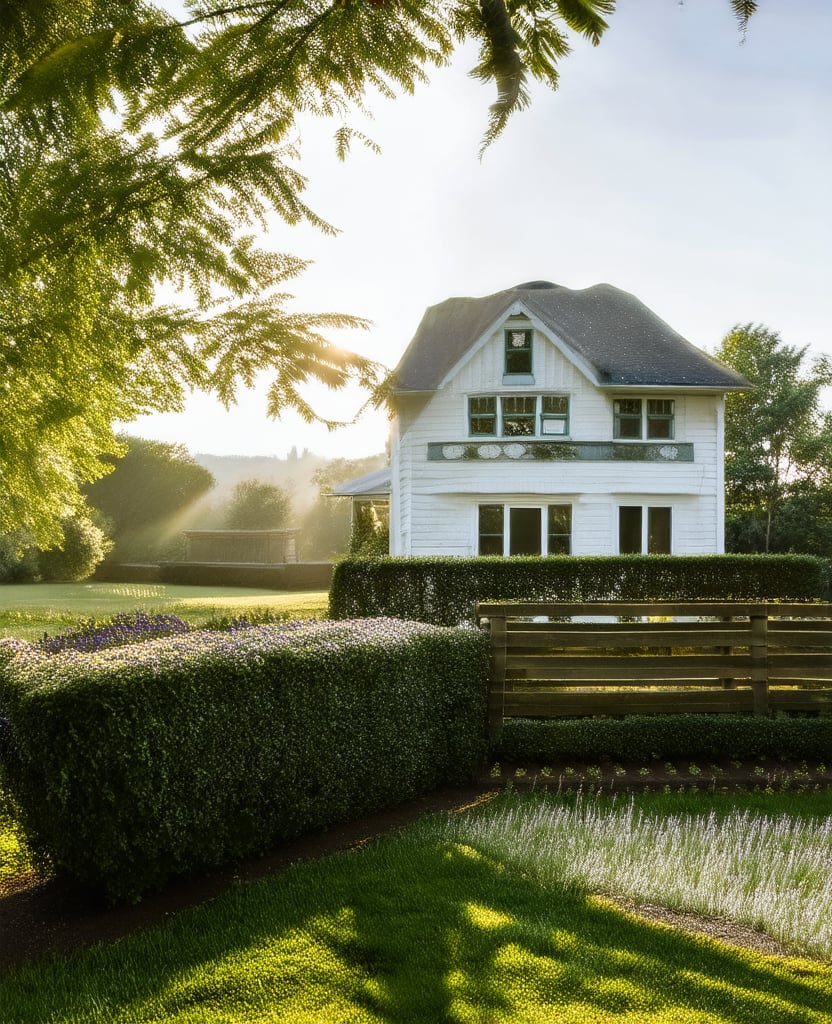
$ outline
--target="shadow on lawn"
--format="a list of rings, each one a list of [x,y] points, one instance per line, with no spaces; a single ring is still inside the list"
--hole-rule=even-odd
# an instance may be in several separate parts
[[[419,1024],[464,1021],[493,1024],[498,1021],[606,1022],[637,1011],[639,1021],[723,1021],[732,1024],[800,1024],[832,1022],[832,974],[826,966],[799,961],[774,961],[633,919],[616,909],[576,893],[546,891],[468,848],[392,837],[361,850],[302,865],[255,885],[239,885],[213,903],[178,916],[165,927],[139,933],[115,945],[101,947],[14,973],[0,988],[0,1018],[5,1022],[46,1022],[190,1021],[395,1022]]]

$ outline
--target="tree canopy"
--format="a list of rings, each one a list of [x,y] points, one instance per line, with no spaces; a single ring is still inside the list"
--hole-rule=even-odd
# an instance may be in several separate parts
[[[832,385],[832,362],[825,356],[809,361],[807,348],[787,345],[776,331],[752,323],[737,326],[723,338],[716,357],[746,376],[753,388],[727,396],[725,425],[726,543],[730,551],[792,551],[827,554],[832,546],[832,414],[822,409],[823,389]]]
[[[255,479],[242,480],[235,486],[225,512],[225,525],[228,529],[247,530],[277,529],[286,525],[291,512],[291,498],[287,491],[276,485]]]
[[[160,2],[89,0],[4,0],[0,46],[0,454],[0,531],[27,527],[42,545],[61,541],[60,522],[79,505],[79,484],[99,477],[124,450],[113,433],[113,422],[155,411],[180,409],[189,388],[212,390],[226,405],[264,369],[273,373],[267,412],[275,416],[292,407],[309,420],[316,416],[302,394],[305,382],[317,379],[336,389],[353,380],[372,390],[381,368],[327,339],[334,328],[367,326],[350,315],[292,312],[285,284],[305,267],[303,259],[258,248],[254,234],[273,211],[289,226],[306,220],[329,232],[332,228],[303,202],[305,181],[296,164],[295,139],[300,114],[334,118],[336,151],[344,157],[353,141],[372,144],[349,126],[349,112],[362,108],[369,95],[411,91],[467,40],[479,43],[479,58],[471,73],[496,87],[483,142],[494,141],[513,112],[527,105],[532,78],[556,89],[560,62],[570,49],[570,31],[598,44],[616,0],[245,0],[239,3],[187,0],[180,20]],[[730,0],[742,28],[757,5],[747,0]]]

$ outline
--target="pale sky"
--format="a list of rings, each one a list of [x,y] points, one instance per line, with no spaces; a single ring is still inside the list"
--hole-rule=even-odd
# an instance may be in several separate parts
[[[576,289],[604,281],[631,292],[697,346],[712,351],[734,323],[760,322],[815,354],[832,353],[829,306],[832,293],[832,68],[828,49],[832,31],[831,0],[762,0],[742,46],[728,0],[622,0],[598,49],[576,39],[573,53],[561,66],[562,87],[554,93],[535,87],[533,101],[479,161],[478,151],[493,91],[466,76],[475,55],[463,52],[452,68],[437,72],[415,97],[371,101],[374,121],[353,120],[383,148],[380,156],[357,148],[344,164],[335,159],[330,137],[337,125],[305,122],[301,136],[302,168],[310,182],[305,201],[341,230],[335,239],[275,220],[263,244],[315,261],[292,286],[298,310],[347,312],[373,320],[373,329],[332,339],[394,367],[428,306],[457,295],[485,295],[528,280],[546,279]],[[238,405],[227,413],[210,397],[193,396],[184,414],[144,417],[126,426],[132,434],[185,444],[192,452],[283,455],[294,445],[333,457],[355,457],[383,450],[388,428],[383,413],[366,414],[357,426],[333,432],[304,425],[294,416],[273,422],[265,417],[264,387],[241,393]],[[316,399],[322,413],[350,418],[363,400],[359,392],[337,397],[326,391]]]

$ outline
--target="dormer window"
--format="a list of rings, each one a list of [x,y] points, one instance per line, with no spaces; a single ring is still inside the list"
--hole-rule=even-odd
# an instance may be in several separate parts
[[[528,375],[532,373],[532,341],[533,331],[529,329],[512,329],[505,330],[505,375]]]

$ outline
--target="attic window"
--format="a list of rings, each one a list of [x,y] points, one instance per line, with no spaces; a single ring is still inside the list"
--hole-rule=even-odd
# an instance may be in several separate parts
[[[520,374],[532,374],[532,339],[533,331],[529,329],[506,329],[505,334],[505,374],[509,375]]]

